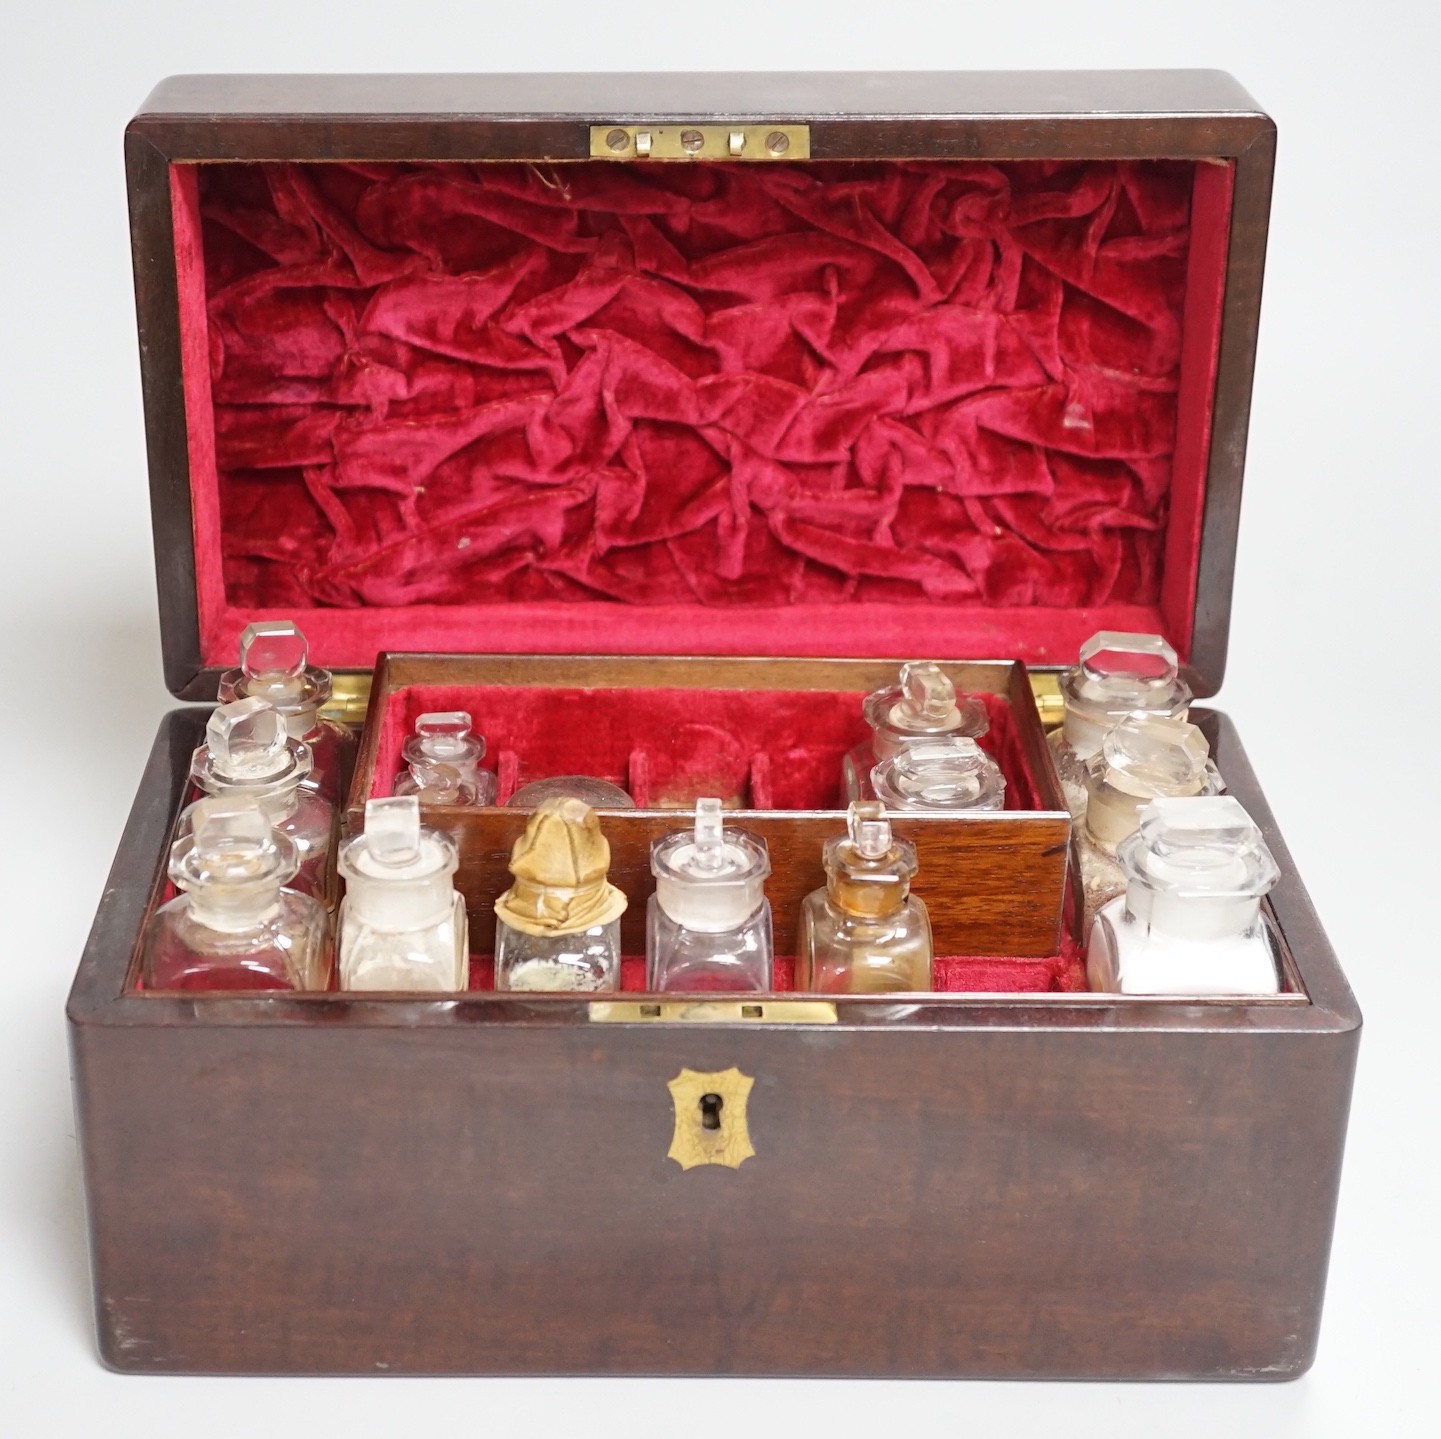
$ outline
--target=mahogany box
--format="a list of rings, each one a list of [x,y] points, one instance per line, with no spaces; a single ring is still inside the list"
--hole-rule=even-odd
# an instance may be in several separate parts
[[[1274,149],[1274,125],[1225,74],[1173,73],[183,77],[161,83],[125,133],[165,674],[178,698],[210,703],[250,620],[293,617],[336,678],[336,713],[365,725],[347,816],[390,785],[402,732],[419,708],[468,699],[540,766],[586,765],[631,782],[642,807],[606,816],[637,955],[648,845],[699,789],[722,793],[771,841],[779,961],[775,993],[721,1002],[648,995],[632,961],[619,995],[518,997],[489,989],[490,906],[523,815],[503,808],[432,816],[458,836],[473,933],[471,989],[449,997],[145,992],[137,958],[208,709],[192,704],[165,716],[67,1006],[101,1358],[129,1372],[729,1374],[1099,1378],[1286,1378],[1305,1371],[1315,1352],[1361,1017],[1229,721],[1195,710],[1227,785],[1260,824],[1283,872],[1267,904],[1283,955],[1283,992],[1263,999],[1151,999],[1089,993],[1068,885],[1070,831],[1043,728],[1057,721],[1056,674],[1098,628],[1161,632],[1203,698],[1222,683]],[[840,819],[835,782],[865,694],[913,658],[942,659],[961,688],[985,696],[1010,790],[1001,815],[912,822],[938,941],[937,990],[905,1000],[788,991],[794,912]]]

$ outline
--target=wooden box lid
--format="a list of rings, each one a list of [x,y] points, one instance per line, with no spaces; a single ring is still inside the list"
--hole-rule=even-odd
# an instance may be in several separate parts
[[[127,129],[126,147],[165,669],[174,694],[210,699],[246,622],[284,614],[303,625],[319,664],[367,670],[380,649],[510,653],[947,655],[1065,665],[1096,628],[1157,630],[1173,641],[1197,694],[1214,694],[1223,673],[1274,149],[1274,126],[1233,80],[1213,71],[982,74],[182,77],[162,82]]]

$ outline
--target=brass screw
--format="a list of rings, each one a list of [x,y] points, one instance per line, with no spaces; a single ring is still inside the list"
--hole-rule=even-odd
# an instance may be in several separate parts
[[[630,140],[628,132],[623,129],[617,128],[611,130],[606,137],[606,143],[609,149],[616,152],[623,151],[629,147]]]
[[[788,150],[790,141],[788,135],[781,131],[773,131],[767,136],[766,145],[771,154],[776,155],[784,154]]]
[[[699,152],[704,144],[704,137],[701,131],[694,129],[687,129],[682,131],[680,138],[682,146],[687,152],[693,154]]]

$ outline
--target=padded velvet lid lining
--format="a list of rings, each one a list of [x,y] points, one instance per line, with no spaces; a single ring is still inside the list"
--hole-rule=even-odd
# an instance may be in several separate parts
[[[1190,646],[1231,197],[1230,164],[1151,161],[758,165],[190,165],[171,170],[204,664],[231,664],[240,628],[260,614],[295,617],[325,665],[368,668],[378,649],[514,652],[894,654],[959,653],[1060,664],[1097,627],[1161,630],[1184,656]]]

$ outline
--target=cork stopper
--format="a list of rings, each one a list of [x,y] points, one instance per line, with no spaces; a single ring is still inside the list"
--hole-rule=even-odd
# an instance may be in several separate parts
[[[628,906],[625,895],[608,881],[610,850],[595,812],[578,798],[558,797],[546,801],[535,811],[513,848],[509,868],[515,882],[495,903],[496,916],[514,929],[534,935],[578,933],[618,918]]]

